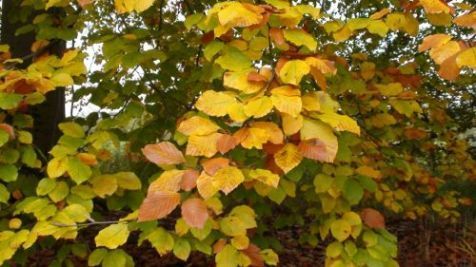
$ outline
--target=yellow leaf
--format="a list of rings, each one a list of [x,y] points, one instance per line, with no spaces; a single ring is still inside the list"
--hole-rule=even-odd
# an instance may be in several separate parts
[[[438,47],[433,48],[430,52],[430,56],[435,62],[436,63],[440,65],[441,64],[446,60],[450,58],[460,52],[462,48],[461,48],[460,44],[456,41],[449,41],[449,42],[445,44]]]
[[[238,90],[246,94],[252,94],[258,92],[264,88],[266,83],[263,81],[257,82],[253,82],[248,80],[249,74],[253,71],[249,70],[233,72],[226,72],[224,75],[223,82],[224,86],[233,89]]]
[[[345,115],[341,115],[336,113],[325,113],[323,114],[317,115],[316,118],[317,118],[324,122],[328,124],[333,128],[338,131],[346,131],[354,133],[358,135],[360,135],[360,128],[355,120]]]
[[[115,249],[120,246],[124,244],[128,239],[129,233],[128,227],[126,223],[121,223],[117,224],[114,224],[107,227],[102,230],[97,234],[95,238],[95,242],[98,247],[102,246],[106,247],[110,249]]]
[[[269,136],[267,141],[268,141],[274,144],[282,144],[284,139],[283,133],[282,132],[280,128],[275,123],[271,122],[260,121],[256,121],[251,124],[251,128],[258,128],[267,131],[268,135]]]
[[[219,191],[219,189],[214,181],[214,178],[203,171],[197,180],[197,188],[200,195],[201,196],[205,199],[209,199]]]
[[[378,90],[385,96],[394,96],[398,95],[403,92],[403,87],[401,83],[391,83],[387,84],[377,84],[375,85]]]
[[[334,221],[331,225],[331,229],[330,229],[332,234],[337,240],[342,242],[343,241],[347,239],[350,235],[352,231],[352,227],[349,222],[343,219],[341,219]]]
[[[209,135],[203,136],[190,136],[188,140],[186,151],[186,155],[193,156],[201,156],[210,157],[214,156],[217,152],[217,143],[222,134],[218,133],[214,133]]]
[[[244,105],[244,112],[246,116],[251,117],[260,118],[265,116],[270,113],[273,107],[273,104],[270,98],[266,96],[265,96],[253,99]]]
[[[254,25],[260,23],[263,18],[262,14],[264,11],[261,7],[249,5],[245,5],[238,2],[228,2],[223,9],[218,12],[218,18],[221,25],[227,25],[233,27],[246,27]]]
[[[155,0],[115,0],[115,7],[116,11],[120,14],[128,12],[132,12],[135,11],[140,13],[146,10],[152,6]]]
[[[387,34],[389,30],[388,26],[383,21],[379,20],[372,20],[367,27],[367,28],[370,33],[372,33],[376,34],[382,37],[385,37]]]
[[[229,167],[225,167],[218,170],[213,177],[215,186],[220,189],[220,190],[226,194],[228,194],[234,190],[237,187],[244,181],[244,177],[243,174],[240,169],[236,168],[237,167],[227,166]]]
[[[286,136],[290,136],[300,131],[303,125],[303,116],[301,115],[296,116],[298,117],[294,117],[285,113],[281,113],[282,119],[282,127],[284,132]]]
[[[273,89],[271,93],[272,93],[271,99],[276,109],[281,112],[286,113],[294,117],[296,117],[301,113],[302,109],[302,102],[299,89],[295,89],[289,86],[284,86]]]
[[[334,38],[336,42],[341,42],[345,41],[351,37],[353,33],[349,27],[348,26],[344,26],[343,28],[338,31],[334,32],[333,34],[333,38]]]
[[[280,180],[280,177],[276,174],[275,174],[268,170],[262,169],[254,169],[256,170],[251,170],[248,174],[251,178],[259,181],[267,185],[277,188]]]
[[[67,171],[68,167],[68,159],[66,158],[54,158],[48,163],[47,168],[47,173],[50,178],[56,178],[61,176]]]
[[[104,199],[107,195],[111,195],[116,192],[117,188],[118,188],[117,179],[112,175],[101,175],[95,177],[91,179],[90,183],[92,184],[93,190],[96,195]]]
[[[232,104],[229,109],[228,112],[229,117],[234,121],[240,123],[245,121],[250,117],[245,113],[244,109],[244,105],[241,103],[237,103],[239,102]]]
[[[317,42],[314,38],[313,36],[301,29],[285,29],[283,32],[285,39],[290,42],[297,46],[303,46],[307,47],[310,51],[312,51],[316,50],[317,46]]]
[[[253,148],[262,149],[262,145],[269,141],[270,136],[267,130],[259,128],[243,128],[235,132],[234,136],[236,139],[244,148],[251,149]]]
[[[218,117],[227,115],[229,110],[230,106],[236,103],[235,97],[229,94],[222,92],[217,92],[212,90],[208,90],[203,93],[196,102],[195,107],[199,110],[211,116],[218,116]]]
[[[181,122],[177,130],[178,131],[183,134],[188,136],[193,135],[209,135],[216,132],[220,127],[212,121],[209,119],[202,117],[198,116],[194,116]]]
[[[337,73],[337,69],[335,66],[334,62],[325,59],[321,59],[316,57],[309,57],[305,59],[305,61],[311,68],[315,68],[321,72],[323,74],[329,74],[334,75]]]
[[[283,67],[279,70],[279,76],[281,80],[285,83],[294,85],[298,86],[301,81],[302,78],[310,72],[310,68],[309,66],[305,61],[301,60],[290,60],[285,63]]]
[[[275,163],[286,173],[290,171],[296,167],[301,162],[303,157],[296,146],[294,144],[288,143],[280,150],[274,155]]]
[[[148,191],[149,193],[155,191],[163,191],[178,192],[180,188],[181,182],[185,171],[181,170],[177,170],[175,169],[173,170],[169,170],[165,171],[154,181],[149,185]]]
[[[457,56],[456,61],[458,66],[461,67],[469,67],[475,69],[476,69],[476,47],[472,47],[472,48],[467,49],[462,52]]]
[[[333,162],[337,154],[338,146],[338,141],[331,128],[327,125],[322,122],[316,120],[308,119],[304,119],[303,126],[300,133],[301,135],[301,140],[308,141],[318,140],[323,146],[323,148],[319,155],[319,160],[326,162]]]

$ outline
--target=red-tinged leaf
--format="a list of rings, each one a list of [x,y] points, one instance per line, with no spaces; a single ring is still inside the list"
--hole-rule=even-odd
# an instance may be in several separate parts
[[[202,199],[198,198],[190,198],[183,203],[181,207],[181,212],[182,216],[185,221],[189,226],[201,229],[203,228],[209,216],[206,204]]]
[[[263,267],[265,266],[264,261],[260,253],[261,251],[261,249],[255,245],[250,243],[248,247],[240,252],[244,253],[247,257],[248,256],[251,261],[251,265],[249,266],[259,267]]]
[[[263,150],[266,154],[271,155],[273,155],[277,153],[277,152],[283,148],[284,144],[274,144],[269,142],[263,145]]]
[[[267,78],[264,76],[256,72],[253,71],[248,74],[247,79],[250,82],[255,82],[259,83],[262,82],[267,82]]]
[[[9,134],[10,138],[10,140],[14,139],[15,138],[15,134],[14,129],[11,125],[4,123],[0,123],[0,129],[5,131],[5,132]]]
[[[460,68],[457,64],[456,59],[457,55],[455,55],[448,58],[442,62],[438,71],[439,75],[443,78],[447,80],[452,81],[456,80],[459,76],[460,72]]]
[[[282,30],[279,28],[271,28],[269,31],[269,35],[272,41],[279,47],[280,47],[287,44]]]
[[[184,156],[181,151],[176,148],[175,145],[169,142],[162,142],[157,144],[150,144],[145,146],[142,150],[143,153],[149,161],[159,165],[172,165],[179,164],[185,162]]]
[[[322,142],[316,139],[312,140],[309,140],[303,141],[299,143],[298,148],[302,155],[306,158],[323,162],[333,162],[330,158],[334,157],[334,155],[329,155],[329,154],[326,149],[326,145]]]
[[[222,134],[219,138],[217,142],[217,147],[218,151],[222,154],[224,154],[235,148],[239,142],[237,141],[235,137],[227,134]]]
[[[201,163],[203,168],[206,173],[212,176],[220,169],[225,168],[223,167],[228,167],[230,163],[230,160],[226,158],[220,157],[216,158],[202,161],[202,163]]]
[[[138,221],[144,221],[155,220],[163,218],[170,214],[177,206],[180,202],[180,194],[175,192],[161,191],[148,192],[149,193],[141,205],[139,211]]]
[[[192,190],[196,187],[196,183],[199,176],[199,172],[197,170],[189,169],[191,170],[186,170],[183,175],[180,187],[181,187],[181,189],[188,192]]]
[[[265,163],[266,169],[267,169],[276,174],[280,175],[280,176],[284,174],[284,173],[281,169],[276,163],[273,155],[268,155],[266,159],[266,165]]]
[[[362,210],[361,215],[362,220],[366,226],[367,225],[369,228],[382,229],[380,228],[385,228],[385,220],[383,215],[378,211],[374,209],[370,208],[366,208]]]
[[[83,8],[91,4],[92,2],[92,0],[77,0],[79,5]]]

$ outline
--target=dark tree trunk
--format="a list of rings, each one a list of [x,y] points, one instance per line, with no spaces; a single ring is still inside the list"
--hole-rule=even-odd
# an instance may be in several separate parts
[[[35,122],[33,131],[34,143],[43,154],[46,154],[56,143],[61,134],[57,126],[65,117],[65,94],[64,89],[59,88],[54,91],[50,92],[46,95],[46,101],[40,105],[35,106],[30,109]],[[35,40],[35,33],[23,34],[19,36],[15,36],[15,31],[23,25],[16,23],[12,23],[11,19],[18,15],[19,5],[22,1],[14,0],[3,0],[1,24],[1,43],[5,44],[9,44],[13,57],[22,58],[31,54],[30,48]],[[56,43],[48,52],[54,54],[61,55],[65,48],[65,43],[61,41]],[[25,63],[26,66],[32,62],[29,59]]]

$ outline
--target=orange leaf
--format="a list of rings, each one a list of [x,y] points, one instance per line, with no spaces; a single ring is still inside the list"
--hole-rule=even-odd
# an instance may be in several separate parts
[[[245,249],[240,252],[244,253],[251,261],[251,265],[250,266],[260,267],[264,267],[265,266],[264,261],[260,253],[261,252],[260,248],[253,244],[249,244],[248,248]]]
[[[183,156],[182,152],[177,149],[172,143],[168,142],[163,142],[156,144],[150,144],[145,146],[142,150],[143,153],[149,161],[159,165],[172,165],[179,164],[185,162],[184,156]]]
[[[185,221],[189,226],[201,229],[203,228],[209,216],[205,202],[199,198],[190,198],[183,203],[181,207],[181,212],[182,216]]]
[[[190,169],[184,172],[180,186],[181,189],[188,192],[189,191],[190,191],[196,187],[196,182],[198,178],[199,174],[200,173],[196,170]]]
[[[431,35],[424,38],[422,44],[419,45],[418,50],[419,52],[423,52],[427,50],[441,46],[445,44],[451,40],[452,38],[451,36],[444,34],[433,34],[435,35]]]
[[[385,228],[385,220],[383,215],[378,211],[374,209],[368,208],[366,208],[362,210],[361,215],[362,220],[369,228],[373,228],[378,229]]]
[[[227,134],[222,134],[224,135],[221,135],[217,142],[217,147],[218,151],[222,154],[224,154],[233,149],[237,146],[238,143],[236,139],[232,136]]]
[[[153,191],[155,192],[150,192],[144,200],[139,209],[138,221],[142,221],[155,220],[163,218],[170,214],[177,206],[180,202],[180,194],[175,192],[163,191]]]
[[[203,168],[206,173],[213,176],[218,170],[229,166],[230,160],[226,158],[220,157],[216,158],[202,161],[202,163],[201,163]]]

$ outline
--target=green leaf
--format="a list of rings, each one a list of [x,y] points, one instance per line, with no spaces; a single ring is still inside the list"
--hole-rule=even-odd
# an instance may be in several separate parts
[[[8,142],[10,137],[9,133],[8,133],[2,129],[0,129],[0,147],[1,147]]]
[[[97,266],[101,263],[108,252],[107,250],[103,248],[98,248],[100,249],[96,249],[89,255],[88,260],[88,266]]]
[[[184,24],[187,30],[189,30],[195,25],[199,23],[204,17],[205,16],[201,13],[195,13],[197,14],[193,14],[186,17]]]
[[[113,175],[116,177],[116,178],[118,186],[121,188],[129,190],[137,190],[141,189],[141,182],[139,178],[137,177],[135,173],[131,172],[120,172]]]
[[[13,109],[17,107],[23,98],[21,95],[9,93],[1,93],[0,91],[0,108],[6,110]]]
[[[107,227],[102,230],[96,235],[95,240],[96,246],[102,246],[106,247],[110,249],[115,249],[120,246],[124,244],[127,240],[129,236],[129,232],[127,224],[123,223],[114,224]]]
[[[72,180],[76,182],[76,184],[80,184],[90,178],[92,174],[92,171],[90,167],[82,162],[81,160],[75,157],[71,157],[68,159],[67,168],[68,174],[69,174]]]
[[[223,50],[223,54],[218,58],[217,58],[215,62],[220,65],[223,69],[227,70],[236,71],[240,71],[248,69],[251,67],[252,63],[251,61],[246,55],[236,48],[232,47],[227,47]]]
[[[351,233],[352,229],[351,225],[348,221],[341,219],[339,219],[332,222],[331,227],[331,232],[334,237],[335,238],[339,241],[343,241],[349,237]]]
[[[52,201],[56,203],[66,198],[69,193],[69,188],[67,183],[63,181],[57,183],[56,186],[53,191],[51,191],[48,195],[51,199]]]
[[[0,184],[0,202],[3,203],[8,203],[9,197],[10,199],[10,193],[6,187],[2,184]]]
[[[183,239],[178,239],[175,243],[173,250],[174,255],[178,258],[184,261],[186,261],[188,258],[190,254],[191,250],[191,246],[189,242],[187,240]]]
[[[364,191],[361,185],[356,180],[352,179],[348,179],[344,184],[343,193],[344,198],[346,198],[352,206],[353,205],[358,204],[362,198],[364,194]]]
[[[37,195],[42,196],[49,194],[51,192],[55,189],[56,185],[56,180],[48,178],[43,178],[38,184],[36,190]]]
[[[12,182],[17,180],[18,176],[18,170],[16,166],[15,165],[7,164],[3,164],[1,165],[0,166],[0,179],[6,182]]]
[[[331,187],[334,182],[334,178],[333,178],[330,176],[322,173],[317,175],[316,176],[313,183],[315,187],[315,192],[318,193],[323,193],[328,191]]]
[[[102,262],[102,267],[126,267],[127,260],[125,251],[119,250],[114,250],[109,252],[105,255],[105,256]]]

